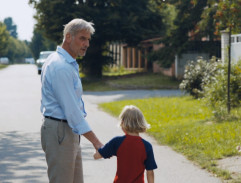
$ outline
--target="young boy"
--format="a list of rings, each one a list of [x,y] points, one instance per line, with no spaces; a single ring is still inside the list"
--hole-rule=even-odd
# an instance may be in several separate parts
[[[95,159],[105,158],[109,158],[114,155],[117,156],[117,170],[115,178],[113,183],[144,183],[144,170],[146,170],[147,179],[148,183],[154,183],[154,172],[153,170],[157,168],[151,144],[139,136],[139,132],[145,132],[149,126],[146,122],[144,117],[141,111],[136,107],[131,105],[129,106],[125,106],[123,110],[120,115],[121,122],[120,125],[125,134],[124,136],[115,137],[111,140],[104,146],[97,151],[94,155]]]

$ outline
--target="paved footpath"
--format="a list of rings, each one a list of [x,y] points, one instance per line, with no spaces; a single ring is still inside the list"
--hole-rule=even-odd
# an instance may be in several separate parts
[[[221,180],[211,175],[211,174],[195,165],[191,162],[187,160],[184,156],[175,152],[170,148],[159,144],[152,138],[146,134],[141,135],[141,136],[151,142],[153,145],[154,152],[158,167],[155,171],[155,182],[158,183],[221,183]],[[93,92],[86,92],[84,98],[87,107],[88,115],[87,119],[95,132],[104,144],[105,143],[114,136],[119,135],[123,135],[123,132],[117,127],[118,119],[107,114],[99,109],[97,104],[103,102],[107,102],[115,100],[150,97],[153,96],[172,96],[181,95],[180,91],[176,90],[155,90],[151,91],[143,90],[138,91],[132,91],[100,92],[95,93]],[[87,183],[104,182],[112,182],[116,169],[116,158],[114,157],[110,159],[104,160],[92,160],[93,150],[89,144],[85,139],[82,139],[83,152],[84,156],[84,168],[85,180]],[[83,148],[88,147],[90,148]]]
[[[47,183],[48,181],[46,173],[47,169],[44,155],[41,149],[39,131],[41,124],[41,116],[39,111],[40,99],[40,78],[34,65],[14,65],[0,71],[0,164],[0,183]],[[98,109],[98,103],[133,98],[141,98],[155,96],[181,95],[180,91],[176,90],[155,90],[151,91],[143,90],[136,90],[133,91],[97,92],[85,92],[84,98],[86,109],[88,113],[87,119],[95,132],[100,139],[104,143],[116,135],[123,135],[123,132],[117,127],[118,119]],[[155,172],[156,183],[220,183],[222,181],[196,166],[181,155],[173,151],[168,147],[157,144],[152,138],[143,133],[142,137],[152,142],[158,168]],[[94,147],[83,137],[81,141],[83,160],[85,183],[111,183],[115,174],[116,168],[116,157],[106,160],[93,160]]]

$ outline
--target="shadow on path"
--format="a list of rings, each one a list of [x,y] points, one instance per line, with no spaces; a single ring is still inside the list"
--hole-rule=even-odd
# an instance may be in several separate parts
[[[2,183],[16,182],[35,183],[39,183],[46,182],[46,171],[45,158],[41,148],[40,137],[39,133],[31,133],[11,131],[12,132],[1,132],[0,135],[0,179]]]

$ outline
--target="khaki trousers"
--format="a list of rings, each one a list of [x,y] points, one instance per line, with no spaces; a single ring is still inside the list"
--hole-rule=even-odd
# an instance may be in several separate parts
[[[79,135],[75,134],[72,130],[67,123],[57,121],[45,118],[44,118],[42,127],[41,128],[41,140],[42,148],[45,153],[45,155],[48,167],[48,175],[50,183],[83,183],[83,174],[82,161],[80,143],[80,139]]]

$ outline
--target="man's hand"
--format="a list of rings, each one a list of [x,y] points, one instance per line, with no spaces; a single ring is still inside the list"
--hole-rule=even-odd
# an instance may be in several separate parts
[[[102,158],[101,154],[97,151],[95,151],[97,152],[93,155],[94,159],[98,159]]]

